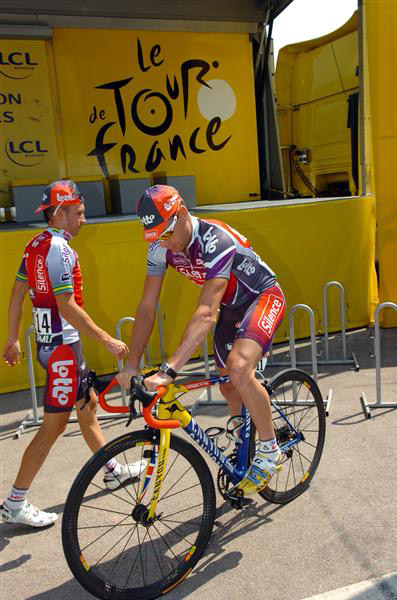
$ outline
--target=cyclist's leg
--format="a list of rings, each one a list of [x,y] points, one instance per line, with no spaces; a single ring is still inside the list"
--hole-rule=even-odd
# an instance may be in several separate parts
[[[79,387],[76,405],[76,411],[81,431],[87,445],[93,453],[97,452],[105,443],[105,439],[100,427],[97,417],[97,397],[93,388],[90,391],[90,401],[82,408],[84,401],[84,392],[86,380],[89,371],[83,353],[81,341],[71,345],[76,356],[79,372]]]
[[[285,299],[279,286],[274,286],[264,292],[251,305],[246,312],[237,333],[235,342],[227,360],[227,368],[232,382],[241,394],[244,402],[248,409],[258,431],[259,441],[251,467],[239,486],[246,493],[253,493],[264,488],[278,468],[281,457],[281,453],[276,440],[273,424],[270,401],[267,391],[255,377],[256,366],[261,356],[267,352],[275,332],[285,312]]]
[[[44,462],[57,438],[65,431],[69,418],[70,412],[65,413],[44,413],[43,424],[24,452],[20,466],[14,485],[17,489],[28,489]]]
[[[242,398],[254,422],[261,440],[266,440],[274,437],[274,431],[272,421],[272,415],[270,407],[270,399],[265,389],[255,377],[256,364],[262,355],[262,348],[256,341],[249,339],[237,339],[234,344],[227,361],[227,370],[234,387],[238,392]]]
[[[82,406],[84,402],[84,399],[80,399],[76,404],[76,411],[81,431],[87,445],[93,453],[97,452],[105,443],[105,439],[101,429],[96,415],[97,411],[97,397],[93,389],[90,390],[90,401],[82,411]]]
[[[255,369],[260,358],[268,351],[275,333],[285,313],[286,302],[280,286],[275,285],[262,293],[247,309],[236,334],[232,350],[227,360],[227,368],[233,384],[240,392],[254,422],[261,440],[269,439],[274,436],[269,397],[265,389],[255,377]]]
[[[214,345],[215,361],[220,375],[227,375],[228,373],[226,366],[227,358],[232,348],[237,330],[245,311],[244,309],[238,309],[222,306],[215,331],[214,338]],[[231,416],[241,415],[242,406],[242,399],[241,395],[231,381],[220,385],[220,391],[228,403],[229,412]]]
[[[36,527],[43,527],[51,524],[58,518],[56,513],[43,512],[27,502],[27,493],[33,481],[46,459],[48,454],[56,440],[65,430],[76,395],[77,385],[76,363],[71,356],[67,356],[66,364],[59,355],[53,362],[52,357],[58,347],[49,345],[43,346],[38,344],[38,358],[40,363],[47,371],[47,378],[44,396],[44,413],[43,424],[24,452],[15,482],[9,494],[1,507],[1,514],[4,521],[11,523],[19,523]],[[58,367],[63,372],[57,373]]]
[[[40,469],[57,438],[65,431],[76,397],[72,393],[76,394],[78,375],[76,371],[76,363],[68,366],[68,378],[73,379],[72,389],[68,387],[68,398],[66,402],[56,389],[56,374],[50,372],[54,354],[61,346],[37,344],[37,357],[40,364],[47,372],[43,401],[44,411],[43,424],[25,451],[15,483],[15,487],[22,489],[29,488],[34,478]]]

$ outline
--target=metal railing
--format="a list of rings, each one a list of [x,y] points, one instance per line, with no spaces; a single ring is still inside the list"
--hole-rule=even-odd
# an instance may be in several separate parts
[[[323,289],[323,308],[324,330],[325,360],[319,362],[319,364],[335,365],[342,364],[350,364],[354,365],[354,370],[358,372],[359,366],[355,355],[352,351],[352,359],[347,358],[346,324],[345,293],[343,285],[336,281],[331,281],[326,283]],[[328,317],[327,292],[328,288],[335,286],[340,290],[340,302],[341,324],[342,359],[330,360],[329,357],[329,340]]]
[[[369,403],[364,392],[361,393],[360,399],[363,411],[367,418],[371,418],[371,409],[382,408],[397,408],[397,401],[391,402],[382,402],[381,387],[381,345],[380,322],[380,315],[383,309],[387,308],[391,308],[397,312],[397,304],[392,302],[385,302],[378,305],[375,314],[375,326],[374,349],[376,369],[376,402],[372,403]]]

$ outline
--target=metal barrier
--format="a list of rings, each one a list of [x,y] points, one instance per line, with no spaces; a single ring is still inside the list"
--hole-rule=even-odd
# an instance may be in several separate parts
[[[294,319],[294,315],[297,309],[302,309],[309,313],[310,321],[310,336],[311,340],[312,368],[313,377],[317,384],[318,378],[317,355],[316,345],[315,326],[315,319],[313,311],[308,305],[302,304],[294,305],[289,312],[288,318],[290,322],[290,336],[289,343],[290,347],[291,365],[292,369],[297,367],[295,344]]]
[[[25,337],[27,358],[28,364],[28,369],[32,403],[32,408],[21,422],[14,435],[14,438],[19,438],[27,427],[40,426],[43,422],[43,419],[38,416],[38,408],[36,388],[31,340],[31,334],[34,329],[31,325],[27,330]],[[97,420],[107,420],[116,418],[127,418],[123,412],[119,414],[101,414],[97,415]],[[78,422],[78,418],[70,416],[68,423],[74,423]]]
[[[368,402],[364,392],[361,393],[360,399],[363,411],[367,418],[371,418],[371,409],[380,408],[397,408],[397,401],[393,402],[382,402],[381,391],[381,355],[380,332],[380,314],[384,308],[391,308],[397,311],[397,304],[390,302],[385,302],[378,305],[375,314],[375,329],[374,348],[376,367],[376,403],[370,403]]]
[[[354,371],[359,371],[359,366],[355,354],[352,352],[352,359],[347,359],[346,327],[345,296],[345,294],[343,285],[336,281],[331,281],[326,283],[323,290],[324,335],[325,351],[325,361],[319,361],[319,364],[335,365],[342,364],[354,364]],[[343,360],[329,360],[329,343],[328,320],[327,291],[332,286],[337,287],[340,291],[340,301],[341,323],[342,350]]]
[[[316,344],[315,327],[315,320],[313,310],[308,305],[302,304],[297,304],[291,308],[288,314],[288,318],[290,322],[290,337],[289,341],[290,355],[290,361],[275,361],[273,357],[273,350],[271,345],[269,352],[269,357],[268,366],[292,367],[295,368],[298,366],[310,366],[311,364],[312,368],[313,377],[317,383],[318,372],[317,365],[318,365]],[[296,358],[295,344],[294,323],[294,313],[298,308],[302,308],[309,313],[310,321],[310,329],[311,347],[312,361],[297,361]]]
[[[324,323],[325,360],[320,359],[316,361],[317,365],[329,365],[350,364],[354,365],[354,370],[359,372],[359,365],[353,351],[351,359],[347,359],[346,328],[345,298],[343,285],[335,281],[331,281],[325,284],[323,291]],[[341,314],[342,348],[343,359],[333,360],[329,360],[329,343],[328,320],[327,289],[332,286],[338,287],[340,290]],[[285,366],[292,365],[292,361],[283,361],[275,362],[273,356],[273,351],[271,346],[269,353],[269,366]],[[312,362],[308,361],[297,361],[294,366],[307,366],[311,365],[314,370],[314,363],[312,359]],[[305,305],[295,305],[290,312],[297,306],[307,306]],[[321,357],[321,352],[316,355]]]
[[[312,376],[316,383],[318,382],[318,364],[322,361],[318,361],[317,356],[317,347],[315,331],[315,318],[313,310],[307,304],[297,304],[292,307],[288,313],[288,317],[290,324],[290,329],[289,344],[291,361],[276,362],[272,360],[268,362],[269,366],[279,366],[295,368],[299,366],[312,366]],[[310,331],[311,361],[297,361],[296,358],[295,339],[294,320],[294,314],[298,309],[302,309],[309,314],[310,322]],[[328,393],[327,398],[324,402],[326,416],[329,416],[333,394],[333,390],[331,388]],[[297,401],[297,387],[296,383],[293,383],[293,399],[286,402],[294,404],[297,403],[304,405],[311,405],[314,403],[305,403],[301,401]],[[273,357],[272,347],[270,356]]]

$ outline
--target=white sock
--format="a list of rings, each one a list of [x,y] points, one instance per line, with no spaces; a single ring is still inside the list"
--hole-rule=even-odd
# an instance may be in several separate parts
[[[256,452],[252,464],[263,470],[270,466],[273,466],[279,463],[281,455],[280,449],[277,443],[276,438],[272,438],[274,439],[264,441],[260,440],[256,449]]]
[[[111,473],[115,475],[120,475],[121,470],[120,465],[117,461],[113,458],[106,463],[103,468],[105,473],[106,474],[107,474]]]
[[[27,493],[28,489],[23,489],[17,488],[13,486],[9,494],[4,502],[4,504],[9,510],[14,511],[18,511],[21,507],[25,500]]]
[[[279,448],[276,438],[275,437],[269,440],[260,440],[256,449],[257,452],[269,454],[268,453],[276,452]]]

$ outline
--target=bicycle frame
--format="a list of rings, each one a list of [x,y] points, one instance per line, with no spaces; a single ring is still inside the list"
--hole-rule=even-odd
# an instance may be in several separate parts
[[[244,476],[249,466],[249,443],[251,428],[251,418],[244,405],[242,410],[243,424],[240,430],[241,443],[237,443],[236,464],[232,463],[194,419],[191,415],[175,397],[177,393],[184,393],[201,388],[229,382],[230,378],[226,375],[182,384],[171,384],[166,387],[159,386],[158,393],[149,406],[143,408],[143,415],[146,422],[152,429],[160,431],[160,440],[158,456],[152,457],[147,466],[145,476],[138,497],[140,502],[147,491],[156,462],[157,466],[152,499],[150,503],[149,519],[155,519],[155,513],[160,494],[166,468],[168,452],[170,444],[170,430],[181,427],[200,447],[230,478],[234,485],[238,484]],[[280,446],[280,451],[284,453],[303,439],[302,435],[293,425],[277,404],[271,400],[273,406],[294,432],[296,437]],[[130,408],[125,406],[119,407],[111,406],[106,401],[105,396],[115,385],[119,385],[116,379],[113,379],[104,391],[99,394],[99,402],[102,408],[109,412],[129,412]],[[157,405],[157,416],[152,415],[152,408]]]

